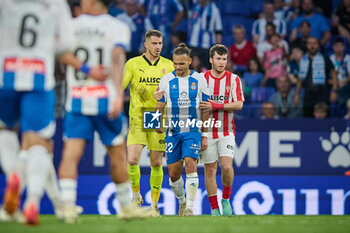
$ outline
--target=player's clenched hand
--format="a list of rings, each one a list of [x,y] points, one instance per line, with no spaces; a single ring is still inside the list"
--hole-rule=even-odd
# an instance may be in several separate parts
[[[204,101],[200,102],[199,106],[202,111],[205,112],[209,112],[213,110],[212,107],[211,102],[213,102],[213,101],[208,99],[208,102]]]
[[[202,137],[201,146],[201,151],[203,151],[207,150],[208,146],[208,138],[206,137]]]
[[[155,129],[156,132],[160,134],[163,133],[162,129],[158,128],[160,129]]]
[[[93,78],[94,80],[99,81],[105,81],[108,77],[109,74],[107,68],[101,65],[97,65],[97,66],[92,67],[89,73],[89,76]]]
[[[166,91],[159,91],[159,87],[157,87],[156,90],[155,90],[153,95],[154,99],[158,101],[162,99],[165,92]]]
[[[111,113],[110,111],[108,115],[110,119],[114,119],[118,116],[119,116],[121,112],[122,112],[124,107],[124,102],[123,97],[124,96],[120,95],[116,97],[113,103],[113,107]]]

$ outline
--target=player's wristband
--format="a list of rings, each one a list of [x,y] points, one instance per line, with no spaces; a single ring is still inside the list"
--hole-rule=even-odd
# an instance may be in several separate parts
[[[208,132],[202,132],[202,137],[207,137],[208,139]]]
[[[221,104],[210,102],[212,107],[213,111],[220,110],[224,109],[224,104]]]
[[[85,74],[89,75],[88,74],[90,73],[91,69],[91,67],[90,67],[85,63],[83,63],[80,68],[79,70]]]

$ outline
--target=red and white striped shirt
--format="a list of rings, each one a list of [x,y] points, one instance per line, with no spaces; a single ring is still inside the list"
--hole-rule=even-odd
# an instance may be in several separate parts
[[[222,77],[219,78],[213,77],[210,70],[204,73],[205,78],[208,84],[208,88],[210,93],[211,99],[215,102],[220,104],[224,104],[233,102],[238,101],[244,101],[244,97],[240,78],[236,75],[226,71],[225,72]],[[210,117],[215,121],[222,121],[221,128],[212,127],[212,132],[209,137],[215,139],[222,137],[228,136],[232,134],[235,135],[234,111],[224,111],[220,110],[218,111],[214,111]]]

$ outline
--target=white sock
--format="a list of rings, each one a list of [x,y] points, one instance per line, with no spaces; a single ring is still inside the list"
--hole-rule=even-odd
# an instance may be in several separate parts
[[[197,191],[198,187],[199,179],[198,181],[198,176],[197,172],[193,172],[193,173],[186,174],[186,198],[187,196],[186,203],[186,208],[194,209],[193,208],[193,207]]]
[[[27,152],[27,157],[28,155],[27,162],[26,172],[27,184],[27,197],[25,205],[26,207],[31,201],[35,204],[38,209],[39,207],[40,201],[43,195],[49,172],[49,165],[51,158],[45,147],[39,145],[35,145],[30,148]]]
[[[28,156],[28,151],[22,150],[21,150],[18,155],[16,159],[16,164],[14,169],[17,173],[20,179],[21,183],[21,187],[20,189],[22,194],[26,186],[27,182],[26,172]]]
[[[51,153],[51,159],[49,165],[49,173],[47,181],[46,186],[45,186],[47,194],[49,198],[52,202],[55,208],[58,206],[62,205],[62,202],[61,195],[58,183],[56,172],[53,162],[53,156]]]
[[[131,199],[129,194],[130,192],[131,187],[129,182],[125,182],[125,183],[114,184],[116,185],[116,197],[118,200],[120,204],[121,208],[125,208],[129,206],[131,202]]]
[[[61,197],[64,204],[75,205],[77,197],[77,193],[76,188],[77,190],[77,182],[75,179],[67,178],[62,178],[64,179],[59,179],[59,183],[61,190]]]
[[[2,169],[6,176],[6,177],[10,177],[10,175],[12,172],[16,163],[16,158],[20,148],[18,137],[16,132],[15,131],[2,129],[1,131],[0,129],[0,164]]]
[[[184,189],[184,182],[182,178],[183,177],[179,177],[181,178],[174,182],[173,183],[169,177],[169,184],[172,190],[179,201],[179,204],[185,204],[186,202],[185,194]]]
[[[158,207],[158,202],[152,202],[151,205],[151,207]]]

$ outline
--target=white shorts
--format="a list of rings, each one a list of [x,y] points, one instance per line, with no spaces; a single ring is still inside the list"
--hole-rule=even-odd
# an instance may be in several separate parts
[[[235,136],[234,135],[230,135],[225,137],[216,139],[208,139],[208,146],[207,150],[201,152],[201,162],[205,164],[208,164],[213,163],[218,160],[219,157],[225,156],[233,158],[234,154],[236,150]]]

